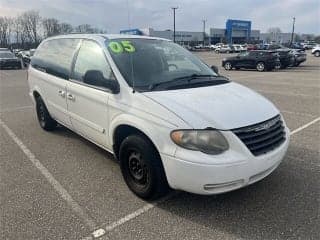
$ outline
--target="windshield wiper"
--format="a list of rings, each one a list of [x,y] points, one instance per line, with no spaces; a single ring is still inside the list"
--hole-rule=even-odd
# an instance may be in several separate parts
[[[190,75],[184,76],[175,78],[169,81],[154,83],[150,85],[149,86],[149,90],[153,90],[158,87],[162,85],[165,85],[176,82],[179,83],[179,80],[187,80],[187,81],[189,84],[191,80],[199,78],[216,78],[221,76],[212,75],[198,74],[192,74]]]

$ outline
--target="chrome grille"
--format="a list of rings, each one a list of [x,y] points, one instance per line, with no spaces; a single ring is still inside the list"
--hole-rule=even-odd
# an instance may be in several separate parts
[[[253,155],[258,156],[269,152],[275,149],[281,145],[286,139],[284,127],[280,115],[277,116],[263,122],[249,126],[236,129],[233,129],[232,132],[240,138],[242,142],[246,145]]]

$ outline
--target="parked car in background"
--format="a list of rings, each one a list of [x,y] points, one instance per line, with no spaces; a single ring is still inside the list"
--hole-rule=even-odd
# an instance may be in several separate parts
[[[247,51],[256,50],[257,50],[257,46],[253,44],[247,44],[246,49],[247,47]]]
[[[302,44],[303,48],[306,50],[312,49],[312,48],[316,46],[316,43],[313,41],[308,41],[303,43]]]
[[[27,67],[29,64],[31,60],[31,58],[34,54],[35,53],[35,49],[31,49],[27,51],[22,51],[21,54],[21,58],[25,67]]]
[[[16,56],[18,57],[20,51],[21,53],[22,49],[13,49],[13,51],[12,51],[15,55]]]
[[[233,52],[232,48],[228,45],[221,45],[223,46],[219,46],[216,50],[215,48],[215,52],[220,53],[229,53]]]
[[[288,48],[295,49],[300,49],[304,50],[304,48],[302,44],[300,43],[285,43],[287,44],[283,44],[283,46]]]
[[[241,52],[241,46],[238,44],[234,44],[232,45],[234,49],[234,52],[238,53]]]
[[[293,66],[294,62],[294,56],[290,49],[283,46],[279,44],[268,44],[270,45],[265,45],[265,49],[268,50],[276,51],[279,53],[280,63],[280,68],[283,69],[287,68],[289,66]]]
[[[214,44],[210,45],[210,49],[213,50],[215,50],[224,45],[223,43],[215,43],[217,44],[212,45]]]
[[[314,56],[319,57],[320,55],[320,45],[317,45],[313,47],[311,52]]]
[[[11,51],[7,51],[1,50],[0,53],[0,69],[11,68],[21,69],[22,68],[22,64],[20,59],[15,56]]]
[[[307,57],[307,53],[306,55],[305,50],[301,49],[291,49],[291,54],[293,54],[294,58],[293,66],[297,67],[298,66],[302,63],[306,61]]]
[[[227,70],[238,69],[242,68],[251,69],[255,69],[260,72],[265,71],[269,71],[279,66],[280,62],[278,53],[275,51],[253,50],[252,51],[248,51],[246,52],[240,53],[236,56],[223,59],[222,64],[223,67]]]

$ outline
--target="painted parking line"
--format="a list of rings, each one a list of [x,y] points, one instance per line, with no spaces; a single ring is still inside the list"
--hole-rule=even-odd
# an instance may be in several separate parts
[[[317,118],[313,120],[314,121],[309,122],[306,124],[290,132],[290,135],[293,135],[312,125],[319,121],[320,121],[320,117]]]
[[[107,233],[124,224],[132,220],[145,213],[154,208],[158,205],[166,201],[179,194],[178,192],[172,192],[172,193],[162,198],[154,203],[149,203],[129,214],[110,224],[105,224],[101,226],[104,226],[100,228],[93,232],[88,236],[84,238],[81,239],[83,240],[91,240],[102,237],[103,236]],[[108,239],[107,235],[106,237],[105,235],[104,239]]]
[[[7,76],[11,76],[12,75],[8,73],[0,70],[0,76],[3,75]]]
[[[22,110],[28,109],[32,109],[35,107],[32,105],[29,105],[25,106],[18,107],[8,108],[4,108],[0,109],[0,113],[11,112]]]
[[[57,192],[67,203],[71,208],[84,222],[89,228],[92,232],[96,227],[96,223],[95,222],[81,207],[72,197],[67,191],[53,176],[48,170],[46,167],[41,164],[41,163],[35,156],[24,144],[6,124],[0,119],[0,125],[17,145],[30,161],[40,172]]]
[[[281,110],[281,113],[292,114],[292,115],[305,116],[303,117],[307,116],[312,117],[317,117],[317,115],[308,113],[294,112],[293,111]]]

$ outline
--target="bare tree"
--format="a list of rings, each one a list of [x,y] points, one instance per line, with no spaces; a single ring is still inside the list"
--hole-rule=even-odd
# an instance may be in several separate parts
[[[38,11],[31,10],[31,11],[24,12],[21,16],[23,29],[27,36],[29,41],[36,44],[39,43],[40,39],[39,28],[41,18]]]
[[[92,29],[91,25],[87,24],[83,24],[79,25],[74,28],[75,32],[80,33],[93,33],[93,29]]]
[[[44,29],[45,33],[45,37],[48,37],[60,34],[60,25],[57,19],[53,18],[44,18],[42,21],[42,25]]]
[[[11,18],[5,17],[0,17],[0,45],[4,47],[6,47],[10,44],[11,40],[11,36],[12,26],[13,20]]]
[[[73,30],[73,29],[72,25],[71,25],[67,23],[60,23],[59,26],[59,32],[62,34],[67,34],[72,32]]]
[[[267,31],[269,34],[269,38],[273,41],[279,42],[280,40],[280,35],[282,32],[280,28],[278,27],[272,27],[267,30]]]

